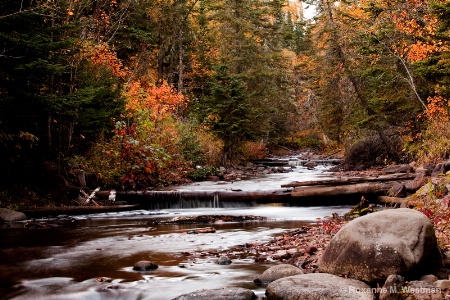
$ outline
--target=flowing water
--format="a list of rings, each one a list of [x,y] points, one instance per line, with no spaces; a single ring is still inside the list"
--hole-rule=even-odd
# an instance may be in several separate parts
[[[251,255],[233,257],[231,265],[219,265],[215,263],[216,258],[209,255],[195,258],[184,252],[233,251],[233,246],[254,242],[263,242],[284,231],[315,222],[319,218],[338,212],[348,211],[348,207],[298,207],[275,205],[262,205],[246,207],[219,207],[217,199],[213,199],[213,207],[206,208],[155,210],[140,210],[128,212],[95,214],[76,217],[78,226],[74,228],[62,228],[31,230],[23,228],[23,222],[10,225],[0,225],[0,299],[168,299],[203,288],[242,287],[254,290],[256,294],[263,294],[265,290],[254,285],[252,281],[266,269],[277,262],[256,263]],[[177,216],[202,215],[206,214],[225,215],[251,215],[268,217],[266,221],[259,221],[212,224],[217,232],[204,234],[186,234],[189,230],[212,226],[195,224],[177,225],[150,225],[149,221],[168,219]],[[279,186],[281,179],[295,174],[290,173],[269,176],[271,180],[261,179],[262,185],[246,182],[239,186],[250,185],[254,188],[265,188],[274,182]],[[154,271],[140,272],[131,270],[134,263],[141,260],[152,260],[160,267]],[[324,177],[323,169],[312,171],[296,167],[298,181],[301,174],[307,180]],[[214,183],[206,183],[196,188],[207,188]],[[100,278],[111,278],[110,282],[98,282]]]

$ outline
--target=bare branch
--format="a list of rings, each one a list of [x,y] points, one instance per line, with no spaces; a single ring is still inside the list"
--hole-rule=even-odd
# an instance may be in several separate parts
[[[388,46],[375,35],[374,36],[376,40],[381,44],[394,56],[400,61],[406,72],[408,76],[409,77],[404,79],[407,81],[414,93],[419,102],[421,103],[425,110],[427,110],[427,106],[421,98],[417,91],[413,76],[407,65],[406,61],[399,55]],[[392,41],[391,37],[387,37],[391,40]]]

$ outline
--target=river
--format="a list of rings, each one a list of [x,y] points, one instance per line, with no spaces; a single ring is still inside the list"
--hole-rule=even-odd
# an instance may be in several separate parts
[[[253,280],[266,269],[278,262],[255,263],[252,253],[232,257],[231,265],[217,265],[213,256],[197,257],[188,256],[185,252],[204,252],[227,251],[233,256],[233,247],[247,243],[267,241],[280,232],[316,222],[317,218],[348,211],[348,207],[302,207],[273,205],[260,205],[247,207],[236,204],[236,207],[148,210],[75,216],[77,226],[73,228],[59,228],[34,230],[24,229],[23,222],[11,225],[0,225],[0,299],[150,299],[161,300],[168,299],[203,288],[242,287],[251,289],[261,296],[265,289],[254,285]],[[244,215],[265,216],[268,220],[201,225],[197,224],[177,225],[150,225],[149,221],[168,219],[177,216],[202,215],[206,214],[227,215]],[[326,167],[313,170],[295,166],[295,172],[269,175],[271,184],[275,181],[277,186],[301,174],[305,180],[329,177],[326,173]],[[160,267],[154,271],[140,272],[132,270],[134,263],[141,260],[152,260]],[[204,234],[186,234],[190,229],[213,226],[217,232]],[[254,188],[265,188],[269,184],[262,178],[263,186],[246,182],[236,186],[250,185]],[[206,188],[214,183],[197,184],[197,188]],[[100,282],[99,278],[110,278],[109,282]]]

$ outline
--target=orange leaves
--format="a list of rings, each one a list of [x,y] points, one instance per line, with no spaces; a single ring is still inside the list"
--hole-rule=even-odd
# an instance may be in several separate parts
[[[158,87],[151,84],[144,85],[139,82],[133,82],[128,85],[128,88],[126,94],[127,102],[126,107],[131,113],[136,112],[150,110],[154,119],[161,119],[168,115],[176,113],[178,109],[182,107],[186,104],[185,97],[174,89],[164,82]]]
[[[437,50],[437,48],[431,44],[425,43],[419,41],[416,43],[411,45],[407,54],[407,57],[409,61],[413,63],[416,62],[424,60]]]
[[[426,115],[430,121],[431,120],[446,122],[449,122],[449,115],[448,110],[449,104],[449,100],[444,99],[441,95],[434,95],[436,96],[432,96],[428,97],[428,103],[426,113]]]
[[[101,43],[96,46],[92,48],[88,48],[89,58],[91,62],[94,66],[101,67],[105,67],[109,69],[113,75],[117,76],[123,79],[127,76],[127,72],[124,69],[121,60],[117,58],[116,53],[112,50],[109,47],[106,43]]]
[[[399,45],[394,45],[393,50],[400,56],[408,59],[408,61],[412,63],[422,61],[430,57],[436,53],[448,50],[448,44],[437,37],[437,33],[439,26],[436,16],[432,13],[427,0],[410,0],[408,3],[408,7],[393,16],[396,30],[399,32],[409,36],[409,41],[404,41]]]

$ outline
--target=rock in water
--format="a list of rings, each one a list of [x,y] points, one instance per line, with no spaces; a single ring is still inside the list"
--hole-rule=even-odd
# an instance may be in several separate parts
[[[253,291],[247,289],[241,288],[223,288],[219,289],[206,289],[193,292],[177,297],[171,300],[253,300],[257,298]]]
[[[20,221],[25,220],[28,218],[21,212],[19,212],[12,210],[4,208],[0,208],[0,221],[9,222]]]
[[[282,264],[271,267],[265,271],[263,273],[261,276],[254,280],[255,285],[266,285],[272,282],[281,278],[282,278],[295,275],[303,274],[303,271],[299,268],[292,265],[286,264]]]
[[[217,264],[222,265],[228,265],[232,263],[231,259],[227,256],[225,255],[221,255],[223,256],[220,256],[218,260],[216,262]]]
[[[150,261],[137,261],[133,267],[133,270],[138,271],[143,271],[154,270],[158,268],[158,265]]]
[[[320,271],[338,275],[343,275],[368,282],[384,281],[390,274],[397,274],[407,277],[418,276],[431,273],[442,265],[442,260],[437,245],[434,229],[430,220],[423,214],[415,210],[405,208],[381,211],[353,220],[343,227],[331,240],[320,261]]]
[[[347,279],[330,274],[322,273],[312,273],[310,274],[305,274],[292,276],[283,278],[270,283],[266,290],[266,294],[267,300],[297,299],[306,300],[338,299],[347,300],[371,300],[375,299],[374,295],[370,286],[362,282],[352,279]]]

